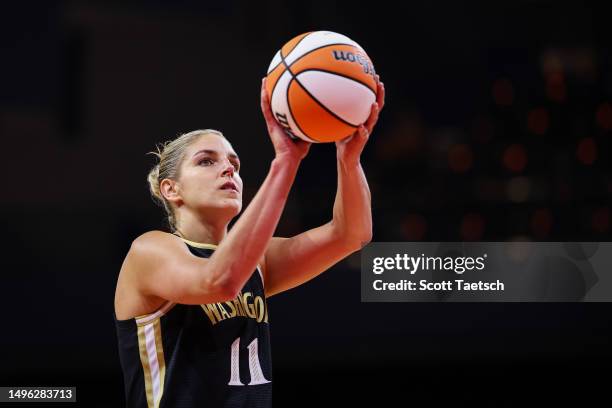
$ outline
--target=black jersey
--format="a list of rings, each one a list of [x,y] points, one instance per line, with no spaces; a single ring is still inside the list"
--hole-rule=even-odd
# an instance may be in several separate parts
[[[200,305],[186,305],[167,302],[156,312],[126,320],[117,320],[115,316],[120,358],[124,379],[127,408],[254,407],[271,407],[272,377],[268,316],[261,269],[257,267],[236,298],[231,301]],[[210,257],[217,246],[197,243],[183,239],[192,254],[201,257]]]

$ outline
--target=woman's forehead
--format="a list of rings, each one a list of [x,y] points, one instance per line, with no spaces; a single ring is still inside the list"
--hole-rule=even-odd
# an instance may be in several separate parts
[[[216,151],[220,154],[225,155],[231,153],[236,154],[233,148],[229,142],[226,138],[213,133],[209,133],[201,136],[189,146],[190,155],[194,155],[201,150],[212,150]]]

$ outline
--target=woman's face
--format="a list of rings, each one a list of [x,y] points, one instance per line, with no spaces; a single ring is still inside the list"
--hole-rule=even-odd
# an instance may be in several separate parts
[[[184,205],[190,209],[213,216],[225,214],[231,219],[241,211],[243,184],[239,174],[240,162],[238,157],[231,145],[225,138],[215,134],[207,134],[199,137],[187,148],[182,162],[178,184],[178,191]]]

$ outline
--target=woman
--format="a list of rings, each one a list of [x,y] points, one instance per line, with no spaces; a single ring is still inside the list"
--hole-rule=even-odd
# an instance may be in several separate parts
[[[266,298],[299,285],[313,278],[370,241],[372,232],[370,198],[367,182],[360,164],[360,155],[384,103],[384,86],[379,82],[377,103],[373,105],[370,117],[350,138],[337,142],[338,189],[331,222],[290,238],[272,237],[301,161],[308,154],[309,142],[289,139],[273,117],[263,82],[261,94],[261,106],[275,153],[268,175],[250,204],[229,232],[226,226],[242,209],[242,184],[239,158],[228,141],[219,131],[207,130],[190,132],[165,145],[158,155],[160,161],[148,176],[152,194],[164,205],[173,233],[149,231],[134,240],[124,261],[118,279],[115,297],[115,318],[128,407],[270,407],[272,374]]]

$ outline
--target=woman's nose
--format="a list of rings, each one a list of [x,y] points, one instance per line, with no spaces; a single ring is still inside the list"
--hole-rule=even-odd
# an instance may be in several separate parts
[[[222,174],[224,176],[228,175],[233,176],[235,171],[234,167],[232,163],[228,161],[225,165],[225,168]]]

